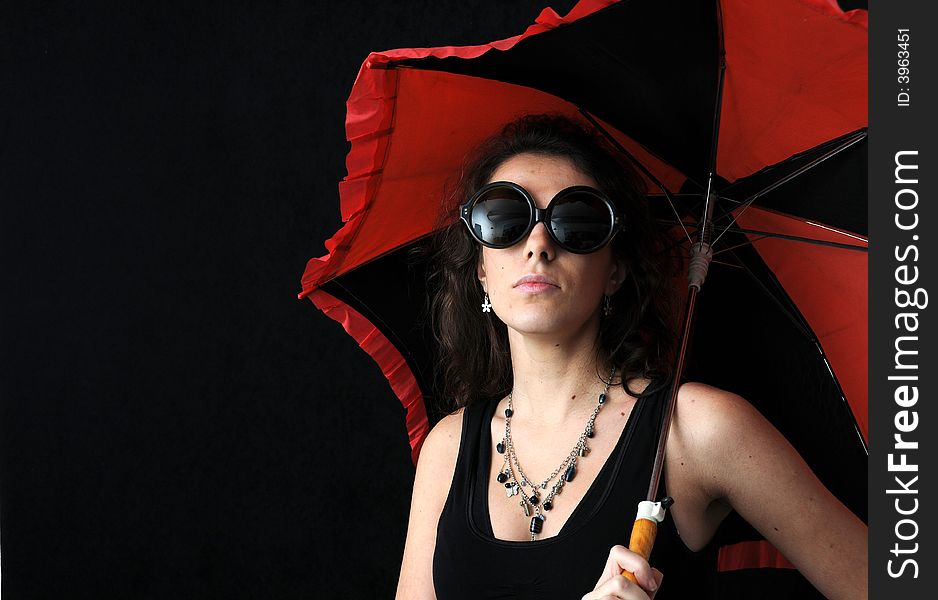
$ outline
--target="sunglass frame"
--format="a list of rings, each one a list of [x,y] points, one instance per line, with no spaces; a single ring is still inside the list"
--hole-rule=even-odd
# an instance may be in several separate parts
[[[556,194],[545,209],[538,208],[532,195],[520,185],[510,181],[497,181],[485,185],[469,197],[460,207],[460,219],[464,222],[473,238],[484,246],[495,249],[504,249],[512,247],[525,239],[538,223],[544,223],[546,230],[555,244],[566,251],[576,254],[589,254],[599,250],[609,243],[622,228],[624,219],[609,197],[599,190],[590,186],[580,185],[567,187]],[[558,201],[573,193],[583,193],[585,192],[601,200],[608,209],[611,223],[609,231],[603,240],[594,247],[582,250],[571,248],[557,238],[550,224],[550,216]],[[495,244],[487,242],[479,237],[473,229],[471,221],[472,208],[488,191],[505,188],[518,192],[526,201],[529,207],[529,220],[525,229],[516,240],[507,244]]]

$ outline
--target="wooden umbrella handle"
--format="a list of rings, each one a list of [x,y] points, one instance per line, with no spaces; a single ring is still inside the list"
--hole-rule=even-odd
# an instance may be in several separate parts
[[[647,561],[649,558],[653,549],[657,530],[657,523],[653,520],[642,518],[638,518],[634,523],[630,538],[629,550],[641,556]],[[627,579],[633,583],[639,584],[637,580],[633,574],[627,570],[623,570],[621,574]]]

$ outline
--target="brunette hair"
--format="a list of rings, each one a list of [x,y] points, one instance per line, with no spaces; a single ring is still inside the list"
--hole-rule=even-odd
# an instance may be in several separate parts
[[[671,290],[672,263],[647,206],[641,180],[627,161],[618,159],[604,138],[569,118],[558,115],[530,115],[509,123],[469,154],[457,181],[445,195],[439,228],[424,251],[429,253],[428,285],[430,318],[439,353],[434,395],[446,404],[437,408],[446,411],[469,404],[503,397],[512,387],[512,375],[506,325],[493,313],[483,313],[480,308],[483,291],[476,274],[481,248],[457,217],[459,204],[488,181],[496,169],[512,156],[527,153],[567,158],[582,172],[591,175],[601,190],[609,196],[624,215],[624,229],[611,241],[612,252],[626,263],[626,282],[611,298],[612,314],[602,317],[596,347],[599,376],[605,379],[613,365],[621,370],[623,387],[634,397],[626,382],[635,377],[670,377],[672,369],[671,360],[674,343]]]

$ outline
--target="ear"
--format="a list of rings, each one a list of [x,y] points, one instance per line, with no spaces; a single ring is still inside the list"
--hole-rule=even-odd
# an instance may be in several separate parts
[[[613,256],[613,265],[610,272],[610,276],[606,283],[605,292],[606,296],[612,296],[621,287],[625,280],[627,275],[627,267],[624,261],[620,258],[614,255]]]
[[[477,276],[482,286],[483,291],[487,293],[487,285],[485,268],[484,261],[484,253],[480,251],[477,264]]]

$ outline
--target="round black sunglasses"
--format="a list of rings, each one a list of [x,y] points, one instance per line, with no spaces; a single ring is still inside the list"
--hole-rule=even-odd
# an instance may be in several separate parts
[[[608,243],[622,227],[622,217],[610,199],[600,191],[588,186],[574,186],[563,189],[555,195],[545,209],[538,208],[531,194],[521,186],[511,182],[500,181],[486,184],[460,206],[460,217],[478,242],[490,248],[503,249],[522,241],[533,229],[537,223],[543,222],[550,236],[559,247],[572,253],[583,254],[595,252]]]

